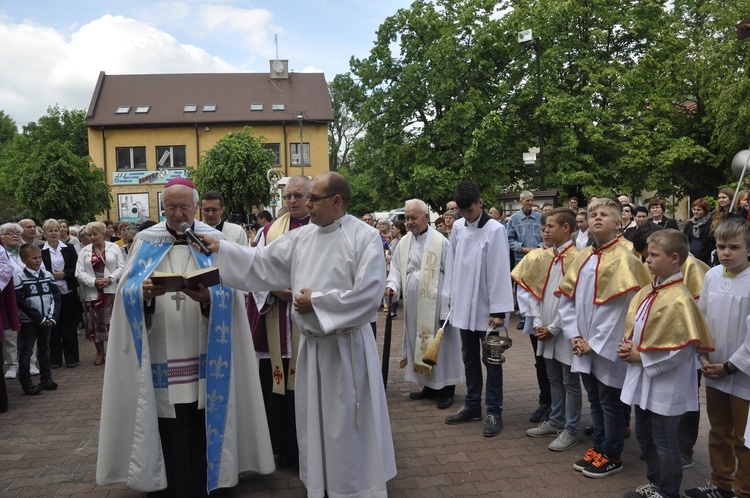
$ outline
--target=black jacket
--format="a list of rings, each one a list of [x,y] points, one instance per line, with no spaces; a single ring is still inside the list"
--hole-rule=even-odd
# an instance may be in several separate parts
[[[69,289],[74,290],[78,288],[78,282],[75,276],[77,261],[77,253],[72,246],[67,246],[61,249],[64,262],[64,266],[63,270],[65,274],[65,280]],[[42,249],[42,258],[45,269],[51,273],[53,273],[51,262],[51,257],[49,249]]]
[[[699,230],[699,235],[697,239],[701,241],[701,247],[697,254],[692,254],[698,259],[711,266],[711,254],[715,248],[715,239],[710,230],[712,221],[710,218]],[[693,222],[691,219],[685,226],[683,232],[687,235],[689,242],[691,242],[696,239],[693,235]]]

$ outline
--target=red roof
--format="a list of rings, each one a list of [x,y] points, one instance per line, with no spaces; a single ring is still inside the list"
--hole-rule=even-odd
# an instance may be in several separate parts
[[[107,75],[101,71],[87,114],[88,127],[113,126],[143,126],[277,123],[298,121],[298,115],[303,114],[305,122],[333,122],[333,111],[324,73],[290,73],[288,79],[271,79],[269,73],[158,74],[128,75]],[[184,112],[187,105],[197,106],[195,112]],[[210,105],[215,105],[215,111],[208,111]],[[135,112],[140,105],[145,112]],[[117,113],[118,108],[126,112]]]

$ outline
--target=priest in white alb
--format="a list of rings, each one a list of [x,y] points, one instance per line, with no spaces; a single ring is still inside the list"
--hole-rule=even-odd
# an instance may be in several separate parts
[[[448,306],[441,294],[447,266],[452,259],[450,243],[444,236],[429,226],[429,210],[427,204],[418,199],[407,200],[404,207],[405,221],[409,233],[403,237],[393,254],[385,294],[395,301],[402,292],[404,297],[405,329],[401,365],[405,370],[405,379],[422,385],[422,390],[410,393],[409,398],[415,400],[437,398],[437,408],[446,409],[453,405],[455,385],[463,380],[459,331],[451,327],[446,329],[440,345],[438,360],[435,366],[426,365],[422,359],[433,341],[435,333],[446,318]]]
[[[212,265],[213,255],[206,257],[187,243],[185,234],[177,231],[181,223],[186,223],[197,233],[209,233],[223,239],[222,233],[194,220],[198,202],[198,192],[189,180],[177,177],[166,185],[163,198],[166,220],[138,234],[118,288],[111,322],[104,380],[96,482],[101,485],[123,482],[133,489],[149,492],[149,497],[206,496],[214,489],[232,487],[238,483],[238,474],[247,470],[269,475],[275,469],[266,420],[264,415],[257,367],[242,294],[222,283],[208,288],[201,284],[198,291],[166,292],[163,286],[155,285],[150,278],[153,271],[181,274]]]
[[[390,424],[377,348],[369,323],[375,318],[385,287],[385,270],[381,239],[377,231],[346,212],[351,196],[349,185],[338,173],[325,172],[317,176],[312,182],[307,200],[311,223],[279,237],[269,246],[261,249],[241,246],[209,236],[202,237],[209,249],[218,253],[216,262],[226,283],[236,288],[255,291],[291,288],[294,296],[292,320],[301,333],[295,385],[295,396],[300,475],[309,497],[350,498],[387,497],[386,481],[395,476],[396,470]]]

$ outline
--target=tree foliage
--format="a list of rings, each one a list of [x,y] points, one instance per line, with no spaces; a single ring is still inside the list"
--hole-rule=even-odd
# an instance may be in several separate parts
[[[349,74],[339,74],[328,84],[334,115],[334,120],[329,126],[329,162],[331,171],[338,171],[351,163],[354,146],[363,131],[363,126],[353,115],[350,106],[356,108],[361,105],[362,99],[361,93]]]
[[[7,143],[11,142],[18,133],[17,127],[15,121],[8,115],[2,110],[0,110],[0,149],[2,149]]]
[[[459,180],[470,179],[479,184],[488,200],[504,190],[540,187],[539,171],[522,166],[521,153],[538,145],[538,124],[543,130],[547,188],[558,189],[562,195],[633,193],[654,189],[661,196],[705,195],[729,180],[730,160],[737,151],[750,145],[750,80],[747,72],[750,41],[736,41],[735,26],[750,10],[750,0],[731,2],[699,0],[506,0],[498,3],[479,0],[417,0],[407,9],[401,9],[381,25],[369,57],[351,60],[347,91],[338,93],[366,131],[354,147],[352,162],[341,169],[368,208],[390,207],[416,195],[434,205],[444,204]],[[536,54],[516,41],[517,32],[532,28],[541,50],[542,105],[537,105]]]
[[[260,205],[270,201],[270,190],[266,176],[268,169],[273,167],[275,158],[274,153],[264,147],[265,139],[261,137],[255,137],[251,127],[245,127],[242,131],[229,133],[218,141],[214,146],[204,154],[198,168],[189,172],[199,191],[216,190],[222,193],[228,213],[240,213],[249,214],[253,205]]]

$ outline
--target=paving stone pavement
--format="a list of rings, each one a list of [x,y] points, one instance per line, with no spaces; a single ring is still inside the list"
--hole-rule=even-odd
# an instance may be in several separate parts
[[[645,463],[638,457],[640,452],[633,436],[625,440],[624,472],[604,479],[589,479],[572,469],[572,465],[588,448],[590,438],[581,434],[581,442],[572,449],[559,454],[546,448],[552,438],[527,438],[525,430],[534,426],[527,418],[536,407],[538,394],[530,341],[515,329],[516,317],[509,324],[514,346],[505,354],[503,432],[495,438],[483,438],[481,421],[450,427],[443,422],[444,417],[459,408],[465,394],[465,385],[457,386],[455,405],[447,410],[438,410],[433,401],[410,401],[407,394],[420,386],[403,381],[403,373],[398,367],[401,356],[403,321],[400,317],[394,320],[387,395],[397,463],[398,475],[388,483],[389,496],[398,498],[482,496],[523,498],[550,497],[616,497],[645,483]],[[96,486],[95,479],[102,381],[104,369],[93,365],[94,346],[79,335],[82,363],[78,368],[53,370],[53,379],[61,385],[58,390],[35,396],[24,395],[17,380],[8,380],[10,411],[0,415],[0,498],[35,497],[141,497],[142,493],[127,489],[124,485]],[[280,468],[270,476],[243,475],[237,487],[219,494],[223,497],[300,498],[306,495],[296,470]],[[709,473],[707,443],[708,421],[703,408],[700,436],[696,445],[695,466],[684,473],[682,490],[703,484]],[[378,327],[378,345],[382,349],[385,314],[380,312]],[[581,428],[591,423],[585,400]]]

